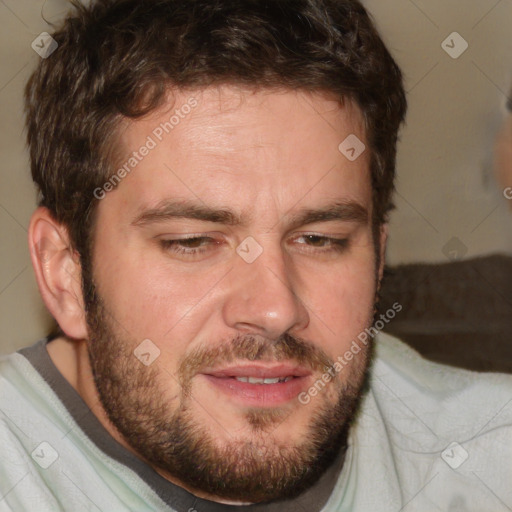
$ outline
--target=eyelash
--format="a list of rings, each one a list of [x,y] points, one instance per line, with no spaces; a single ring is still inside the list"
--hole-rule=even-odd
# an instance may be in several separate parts
[[[209,237],[190,237],[188,238],[169,240],[161,240],[162,247],[167,250],[180,254],[191,255],[201,254],[206,252],[206,249],[200,247],[196,248],[186,248],[178,244],[185,243],[193,241],[204,240],[214,240]]]
[[[215,244],[219,243],[210,237],[201,236],[178,239],[166,240],[161,240],[161,245],[165,250],[179,254],[189,256],[194,256],[203,254],[209,250],[201,246],[193,248],[184,247],[179,244],[201,241],[211,241]],[[332,252],[337,253],[341,253],[347,249],[350,241],[347,238],[341,239],[312,234],[306,234],[299,237],[300,238],[314,237],[323,241],[331,244],[331,249],[317,251],[308,249],[307,252],[312,252],[327,253]]]

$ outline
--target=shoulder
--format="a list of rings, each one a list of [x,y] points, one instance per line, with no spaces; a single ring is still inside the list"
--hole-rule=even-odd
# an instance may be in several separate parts
[[[386,492],[391,488],[403,496],[419,494],[415,499],[415,510],[431,510],[432,502],[443,505],[444,509],[450,509],[455,503],[462,503],[464,510],[487,510],[490,502],[490,490],[504,501],[512,499],[512,491],[508,484],[512,478],[512,375],[497,373],[479,373],[430,362],[399,340],[379,333],[368,392],[364,397],[352,435],[354,454],[357,458],[360,473],[366,475],[366,479],[386,474]]]
[[[512,436],[512,375],[500,373],[480,373],[431,362],[423,358],[414,350],[396,338],[380,333],[376,343],[376,352],[370,380],[370,389],[366,407],[373,401],[383,422],[389,427],[390,434],[405,449],[422,452],[442,450],[452,442],[489,442]]]
[[[26,397],[30,392],[31,385],[30,380],[25,377],[31,373],[31,367],[27,360],[19,353],[14,353],[0,358],[0,443],[2,454],[0,461],[0,511],[32,510],[51,511],[58,511],[62,509],[43,479],[35,467],[35,452],[37,445],[34,434],[41,426],[40,422],[29,413],[30,403]]]
[[[475,403],[483,399],[482,391],[493,388],[499,395],[508,396],[512,391],[512,374],[492,372],[479,372],[467,370],[433,362],[426,359],[412,348],[397,338],[380,332],[376,341],[375,357],[372,378],[372,383],[378,387],[378,383],[386,378],[399,384],[402,390],[426,396],[431,395],[437,399],[442,400],[464,395],[469,391]]]

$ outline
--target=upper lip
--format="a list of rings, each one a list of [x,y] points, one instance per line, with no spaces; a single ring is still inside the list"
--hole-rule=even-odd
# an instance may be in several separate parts
[[[289,377],[287,376],[301,377],[310,375],[311,371],[303,367],[291,364],[282,363],[276,365],[250,364],[211,369],[203,371],[201,373],[219,378],[236,377],[247,377],[268,378]]]

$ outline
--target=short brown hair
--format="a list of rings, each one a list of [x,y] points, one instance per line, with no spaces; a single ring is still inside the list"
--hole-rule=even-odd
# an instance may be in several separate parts
[[[383,223],[390,208],[394,180],[397,134],[405,115],[406,103],[401,72],[384,45],[364,7],[356,0],[96,0],[86,7],[73,0],[74,11],[52,35],[58,44],[57,50],[41,62],[31,77],[25,89],[27,136],[30,152],[32,176],[40,191],[39,204],[48,208],[57,220],[68,228],[71,242],[82,258],[88,258],[97,200],[92,192],[113,174],[112,148],[116,146],[116,129],[123,118],[140,118],[162,105],[170,87],[187,88],[227,83],[256,87],[283,87],[297,90],[322,91],[355,101],[364,116],[367,141],[370,147],[374,213],[374,226]]]

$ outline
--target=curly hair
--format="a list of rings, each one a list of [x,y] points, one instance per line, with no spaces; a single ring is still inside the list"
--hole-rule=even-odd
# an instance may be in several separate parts
[[[47,207],[56,220],[68,228],[71,242],[82,258],[86,258],[90,250],[97,200],[92,192],[111,177],[121,121],[126,118],[137,119],[150,113],[163,104],[170,88],[206,87],[218,84],[233,84],[258,88],[273,87],[326,92],[343,101],[350,98],[362,111],[371,158],[374,216],[374,226],[384,222],[390,209],[394,181],[397,135],[407,109],[401,72],[386,48],[365,8],[356,0],[97,0],[86,6],[72,0],[74,9],[52,35],[58,44],[57,50],[38,65],[28,82],[25,91],[26,124],[32,176],[39,189],[39,205]]]

